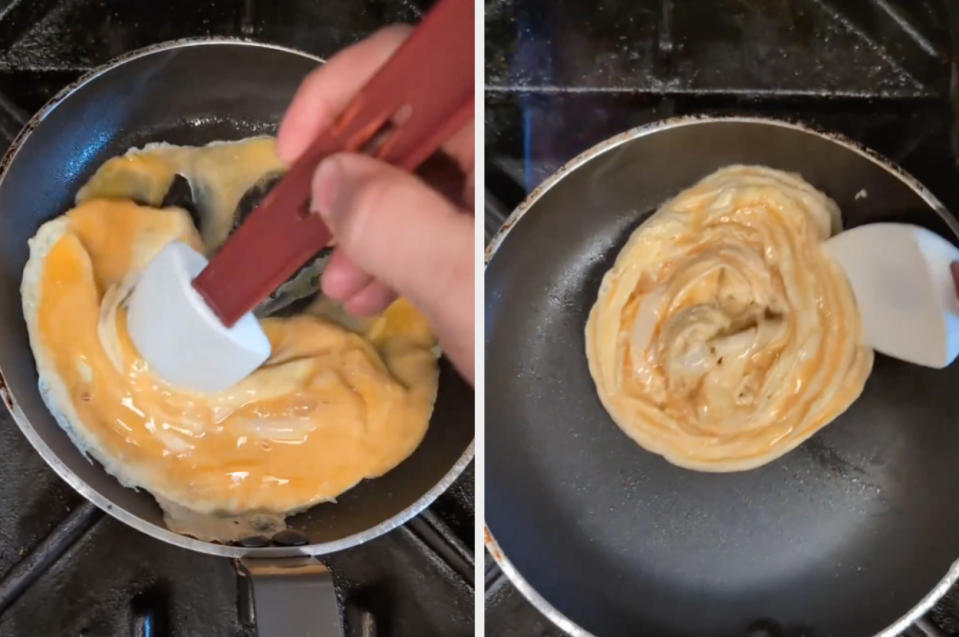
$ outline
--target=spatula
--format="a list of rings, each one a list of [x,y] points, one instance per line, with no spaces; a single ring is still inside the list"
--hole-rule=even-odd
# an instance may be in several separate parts
[[[414,170],[469,119],[473,111],[474,78],[473,45],[473,3],[468,0],[441,0],[425,17],[412,34],[356,96],[331,127],[323,132],[210,261],[178,241],[164,247],[147,267],[129,299],[127,325],[134,344],[151,367],[171,384],[200,391],[217,391],[233,386],[270,357],[270,343],[250,311],[330,241],[331,235],[319,216],[309,212],[311,176],[320,160],[337,151],[367,152],[407,170]]]
[[[915,364],[936,368],[948,366],[959,353],[959,303],[954,273],[959,256],[959,250],[944,238],[926,229],[913,225],[893,223],[876,223],[861,226],[839,233],[824,242],[824,250],[839,262],[852,286],[863,322],[865,342],[879,352]]]

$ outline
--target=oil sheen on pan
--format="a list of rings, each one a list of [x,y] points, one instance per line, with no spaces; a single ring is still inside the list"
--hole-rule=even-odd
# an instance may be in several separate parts
[[[261,319],[272,348],[271,358],[248,378],[220,393],[204,394],[173,387],[153,373],[132,344],[126,330],[125,301],[143,267],[166,243],[179,239],[208,255],[227,238],[244,193],[283,171],[269,136],[234,142],[216,142],[200,148],[152,144],[107,161],[77,194],[76,207],[43,225],[32,239],[20,290],[43,400],[76,445],[99,462],[125,486],[145,488],[159,501],[170,529],[206,540],[228,541],[281,529],[287,515],[335,498],[361,480],[384,474],[411,454],[425,435],[437,392],[438,369],[436,341],[424,317],[402,298],[372,319],[352,319],[322,297],[294,315]],[[198,228],[186,209],[161,205],[177,174],[187,179],[197,210]]]
[[[861,321],[852,290],[839,266],[822,251],[821,243],[840,228],[840,211],[834,202],[799,176],[760,166],[728,166],[710,175],[667,202],[633,232],[603,280],[586,326],[586,351],[590,371],[602,403],[618,426],[642,447],[679,466],[695,470],[719,472],[752,469],[787,453],[844,412],[861,393],[872,367],[873,351],[863,344]]]

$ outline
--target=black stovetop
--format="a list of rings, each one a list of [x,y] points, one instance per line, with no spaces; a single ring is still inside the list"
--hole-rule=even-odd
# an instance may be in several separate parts
[[[233,562],[172,547],[124,526],[85,501],[52,472],[24,438],[5,410],[0,409],[0,637],[59,636],[113,637],[133,634],[137,637],[254,635],[248,590],[239,589]],[[393,21],[415,21],[429,1],[375,0],[361,3],[290,0],[280,3],[257,0],[226,2],[178,0],[163,3],[120,0],[0,0],[0,151],[8,145],[28,117],[61,88],[91,68],[129,50],[164,40],[207,35],[237,36],[298,47],[323,57]],[[345,611],[347,636],[473,635],[473,466],[428,511],[401,528],[360,547],[323,558],[331,566]]]
[[[956,111],[950,98],[950,80],[959,48],[959,5],[951,7],[951,0],[713,0],[708,2],[601,0],[486,0],[486,226],[488,239],[529,191],[573,156],[611,135],[651,121],[692,113],[756,115],[807,122],[819,128],[843,133],[879,151],[919,178],[953,211],[959,211]],[[495,637],[558,636],[563,634],[524,599],[487,556],[486,633]],[[913,630],[914,635],[959,635],[959,591],[954,590]]]

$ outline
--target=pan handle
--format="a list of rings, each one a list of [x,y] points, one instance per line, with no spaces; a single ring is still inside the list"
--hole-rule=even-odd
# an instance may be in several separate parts
[[[332,574],[326,566],[313,557],[300,557],[269,559],[263,558],[242,558],[237,561],[237,569],[240,577],[247,577],[252,588],[255,621],[259,637],[343,637],[343,624],[333,583]]]

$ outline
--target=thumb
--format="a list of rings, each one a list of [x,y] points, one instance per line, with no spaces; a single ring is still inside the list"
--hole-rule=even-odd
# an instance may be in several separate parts
[[[355,154],[337,154],[324,159],[315,172],[312,187],[312,208],[322,216],[336,238],[338,245],[355,265],[406,297],[428,316],[444,348],[463,373],[472,378],[474,258],[473,219],[414,175],[367,156]]]

